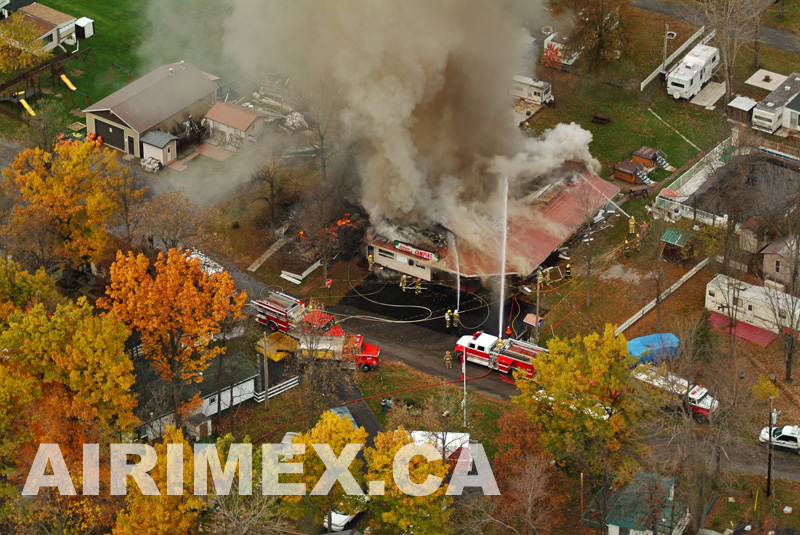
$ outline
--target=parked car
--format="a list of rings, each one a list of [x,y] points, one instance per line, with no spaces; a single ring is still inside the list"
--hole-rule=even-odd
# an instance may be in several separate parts
[[[772,443],[773,447],[789,450],[800,453],[800,426],[788,426],[778,426],[772,427]],[[759,440],[762,444],[769,445],[769,427],[766,427],[761,430]]]
[[[278,451],[283,454],[286,460],[292,459],[293,455],[289,453],[286,453],[293,442],[293,439],[300,434],[297,432],[290,431],[285,433],[278,447]]]
[[[336,407],[329,410],[338,416],[343,419],[347,419],[351,421],[354,430],[359,427],[356,422],[350,410],[346,407]]]
[[[331,527],[328,526],[328,514],[324,515],[323,523],[323,527],[332,532],[339,532],[344,530],[347,524],[351,521],[366,508],[366,504],[370,498],[366,495],[362,498],[363,502],[353,515],[347,515],[333,510],[331,516]]]

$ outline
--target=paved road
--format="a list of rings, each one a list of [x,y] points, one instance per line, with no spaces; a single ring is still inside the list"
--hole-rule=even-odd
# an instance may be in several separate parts
[[[692,24],[702,24],[704,19],[698,11],[689,7],[661,0],[633,0],[633,5],[638,8],[657,13]],[[766,46],[793,53],[800,54],[800,40],[796,34],[787,30],[770,26],[762,26],[760,33],[761,43]]]

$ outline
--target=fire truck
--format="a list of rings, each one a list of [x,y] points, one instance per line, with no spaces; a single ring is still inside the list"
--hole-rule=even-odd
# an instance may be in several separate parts
[[[648,364],[641,364],[634,369],[632,374],[634,378],[647,384],[665,391],[672,396],[674,404],[691,413],[696,421],[700,423],[706,423],[711,415],[719,409],[719,402],[710,395],[707,388],[700,385],[691,385],[689,381]]]
[[[306,303],[287,294],[274,290],[264,299],[251,301],[257,311],[255,320],[273,331],[282,333],[294,340],[294,348],[301,351],[302,356],[308,356],[309,347],[313,348],[310,352],[316,358],[330,358],[341,361],[344,367],[356,367],[366,372],[379,366],[380,356],[380,347],[364,342],[362,335],[347,333],[335,323],[334,317],[320,310],[309,310]],[[257,345],[257,350],[263,353],[263,349]]]
[[[535,375],[534,366],[534,360],[539,354],[546,353],[546,349],[530,343],[512,339],[504,340],[490,334],[481,332],[477,332],[471,335],[462,336],[457,342],[455,348],[455,355],[459,363],[465,355],[467,361],[482,365],[509,374],[515,369],[523,372],[527,378],[531,378]]]

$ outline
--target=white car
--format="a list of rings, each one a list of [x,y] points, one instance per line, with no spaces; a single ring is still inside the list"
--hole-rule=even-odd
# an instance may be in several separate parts
[[[299,435],[299,433],[290,431],[285,433],[280,443],[276,449],[283,455],[286,460],[292,459],[293,455],[286,452],[293,442],[293,439]]]
[[[225,268],[205,254],[196,250],[192,250],[192,251],[188,258],[197,259],[200,263],[201,269],[208,275],[225,272]]]
[[[346,407],[335,407],[331,409],[330,408],[329,412],[333,413],[343,419],[349,419],[354,429],[358,429],[358,426],[350,410]]]
[[[772,427],[772,443],[773,447],[785,449],[800,453],[800,426],[790,426],[776,426]],[[759,440],[762,444],[769,445],[769,427],[764,427],[760,433]]]
[[[364,510],[369,499],[369,496],[363,496],[363,503],[353,515],[347,515],[334,510],[331,514],[331,527],[328,526],[328,514],[325,515],[323,521],[323,527],[331,532],[336,532],[343,531],[348,523],[353,520],[356,516]]]

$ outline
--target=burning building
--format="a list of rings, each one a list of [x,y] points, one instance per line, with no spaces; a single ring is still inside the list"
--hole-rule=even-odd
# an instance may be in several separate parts
[[[572,236],[619,192],[619,188],[597,176],[585,166],[575,162],[569,162],[560,169],[565,174],[533,190],[522,198],[513,200],[507,224],[506,274],[526,278]],[[450,280],[455,276],[470,278],[498,276],[501,272],[502,223],[499,218],[489,235],[477,240],[475,236],[461,236],[440,224],[425,229],[414,226],[395,227],[386,223],[375,225],[369,229],[363,240],[367,256],[371,255],[374,264],[423,280]],[[476,242],[485,244],[476,248]]]

